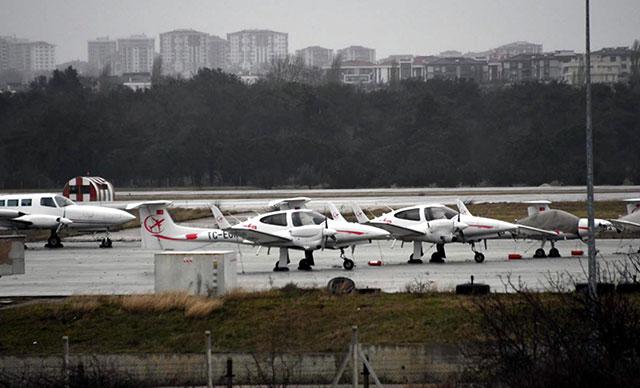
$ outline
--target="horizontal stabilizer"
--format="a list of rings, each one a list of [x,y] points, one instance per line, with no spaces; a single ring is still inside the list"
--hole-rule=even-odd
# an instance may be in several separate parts
[[[292,198],[284,199],[280,200],[276,200],[269,202],[269,206],[278,210],[282,210],[299,209],[306,208],[306,203],[308,203],[311,199],[307,197],[296,197]]]
[[[527,207],[528,214],[529,216],[542,212],[551,210],[550,209],[550,207],[551,201],[545,200],[534,200],[530,201],[524,201],[523,203],[531,205]]]

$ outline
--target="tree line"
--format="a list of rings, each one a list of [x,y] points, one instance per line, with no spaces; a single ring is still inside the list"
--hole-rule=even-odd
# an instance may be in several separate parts
[[[71,177],[89,172],[109,179],[118,187],[213,186],[251,186],[260,187],[291,186],[345,188],[354,187],[492,185],[585,184],[585,90],[558,83],[527,83],[489,90],[469,81],[408,80],[369,90],[313,76],[317,82],[291,82],[274,75],[249,86],[235,76],[218,70],[202,69],[191,80],[161,79],[150,90],[136,92],[118,85],[90,84],[71,68],[34,80],[27,91],[0,95],[0,189],[28,189],[60,187]],[[593,86],[596,184],[640,183],[640,83]]]

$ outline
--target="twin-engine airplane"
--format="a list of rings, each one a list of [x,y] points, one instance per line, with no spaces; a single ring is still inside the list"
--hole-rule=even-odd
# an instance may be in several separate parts
[[[61,195],[42,193],[35,194],[13,194],[0,196],[0,229],[47,229],[51,231],[46,247],[53,248],[63,247],[59,234],[62,228],[86,231],[107,231],[135,219],[130,213],[118,209],[89,205],[78,205]],[[107,236],[102,239],[100,247],[112,247],[111,239]]]
[[[130,204],[125,207],[129,210],[138,209],[139,213],[141,238],[143,249],[161,250],[194,250],[202,248],[210,244],[222,242],[235,243],[246,243],[248,242],[228,232],[219,229],[211,228],[202,228],[179,225],[175,224],[167,209],[172,201],[156,200]]]
[[[519,233],[517,237],[538,240],[542,241],[541,247],[535,250],[533,257],[538,258],[550,257],[555,258],[560,257],[560,254],[554,243],[559,240],[565,240],[576,239],[585,240],[588,235],[588,218],[580,218],[566,211],[550,208],[551,202],[546,200],[525,201],[524,203],[531,205],[527,208],[528,216],[524,218],[517,220],[516,224],[555,232],[555,236],[546,234]],[[596,218],[594,220],[596,232],[601,232],[614,229],[611,221]],[[547,255],[543,248],[547,240],[551,243],[551,248]]]
[[[298,270],[310,270],[314,264],[313,251],[320,249],[339,249],[344,269],[349,270],[353,269],[355,263],[345,255],[344,248],[351,247],[353,252],[355,245],[367,243],[374,239],[385,239],[390,235],[387,231],[371,226],[363,225],[346,221],[340,214],[333,204],[328,204],[333,220],[313,210],[304,208],[309,198],[302,197],[278,201],[274,201],[270,205],[280,210],[257,216],[232,226],[225,218],[217,207],[211,206],[216,221],[223,230],[244,238],[262,246],[279,248],[279,259],[275,265],[274,271],[288,271],[289,255],[289,249],[304,250],[306,257],[299,262]]]
[[[423,254],[422,243],[427,242],[436,244],[436,250],[431,256],[430,262],[441,263],[446,256],[444,245],[448,243],[469,243],[474,254],[474,260],[478,263],[482,263],[486,257],[475,249],[475,244],[483,240],[504,238],[509,237],[521,229],[526,229],[528,233],[532,233],[551,236],[556,234],[550,231],[528,226],[519,225],[490,218],[473,216],[459,199],[457,205],[459,212],[441,204],[426,204],[402,208],[382,215],[376,218],[369,220],[360,207],[354,204],[353,210],[358,222],[378,227],[389,231],[395,239],[405,242],[413,242],[413,252],[409,257],[408,263],[412,264],[421,263]]]

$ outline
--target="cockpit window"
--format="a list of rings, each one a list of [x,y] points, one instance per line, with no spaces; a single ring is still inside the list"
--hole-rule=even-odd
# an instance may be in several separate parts
[[[40,200],[40,205],[46,207],[51,207],[55,208],[56,206],[56,205],[51,197],[42,197]]]
[[[74,204],[72,201],[67,198],[60,196],[55,196],[55,201],[58,205],[60,207],[64,207],[69,206]]]
[[[293,226],[314,225],[318,225],[322,224],[325,220],[324,216],[316,212],[312,211],[300,211],[298,212],[292,212],[292,218]]]
[[[447,207],[443,206],[442,207],[438,206],[439,207],[431,207],[425,208],[425,216],[427,220],[450,219],[458,215],[456,211]]]
[[[286,215],[286,213],[277,213],[279,214],[275,214],[267,216],[266,216],[260,219],[260,222],[267,224],[281,226],[287,226]]]
[[[402,211],[395,214],[395,217],[401,219],[415,221],[420,221],[420,213],[418,208],[413,208],[406,210]]]

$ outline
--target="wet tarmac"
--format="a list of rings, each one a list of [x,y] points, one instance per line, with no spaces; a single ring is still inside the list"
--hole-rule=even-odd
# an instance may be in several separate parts
[[[549,278],[561,277],[566,283],[572,277],[580,281],[584,280],[587,264],[586,257],[571,257],[571,251],[576,249],[587,250],[586,245],[576,241],[564,241],[557,244],[563,257],[554,259],[531,259],[534,250],[539,247],[539,242],[516,242],[508,241],[489,241],[485,263],[476,264],[468,245],[447,244],[447,262],[443,264],[406,264],[407,259],[412,250],[412,245],[383,241],[357,247],[353,256],[357,265],[352,272],[342,269],[339,251],[328,250],[315,252],[316,265],[311,272],[297,271],[297,263],[303,256],[302,251],[290,251],[290,271],[274,273],[272,269],[278,257],[278,250],[274,248],[269,256],[265,247],[257,253],[257,248],[230,244],[210,244],[206,249],[239,251],[238,274],[238,287],[249,290],[262,290],[294,283],[300,287],[324,287],[329,280],[337,276],[347,276],[354,280],[358,288],[379,288],[387,292],[403,291],[410,287],[445,291],[454,289],[455,285],[469,281],[472,274],[476,281],[491,285],[492,290],[501,292],[509,289],[505,285],[507,279],[525,284],[529,288],[540,290],[547,288]],[[52,296],[82,294],[116,294],[153,293],[154,284],[153,251],[141,250],[139,241],[115,241],[112,249],[99,249],[96,242],[65,241],[65,248],[52,250],[43,247],[43,243],[29,243],[26,253],[26,271],[24,275],[7,276],[0,278],[0,296]],[[640,244],[640,240],[597,240],[598,262],[603,272],[613,272],[628,261],[628,253],[635,252]],[[128,230],[115,240],[133,240],[137,230]],[[508,260],[507,255],[516,252],[522,253],[524,260]],[[385,264],[377,267],[367,265],[370,260],[380,260]],[[431,255],[432,247],[425,243],[425,259]]]

